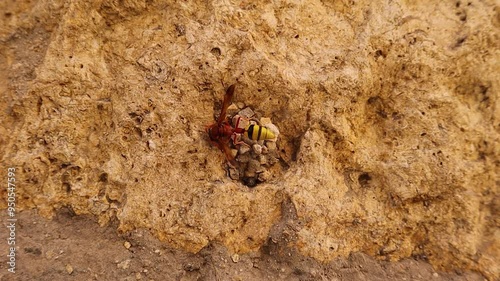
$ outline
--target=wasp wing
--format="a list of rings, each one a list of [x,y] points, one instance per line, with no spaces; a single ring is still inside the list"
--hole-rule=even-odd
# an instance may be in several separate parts
[[[224,99],[220,115],[218,119],[218,126],[221,126],[222,123],[226,118],[227,109],[231,103],[234,93],[235,86],[233,83],[227,90],[225,96],[224,94]]]

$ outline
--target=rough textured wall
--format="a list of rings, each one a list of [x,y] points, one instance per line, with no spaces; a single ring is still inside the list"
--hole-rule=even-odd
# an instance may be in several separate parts
[[[6,11],[1,17],[1,124],[0,148],[2,167],[18,167],[18,197],[21,208],[36,208],[48,218],[61,206],[69,206],[78,214],[96,214],[103,225],[117,219],[122,231],[146,227],[167,243],[194,252],[215,240],[223,242],[234,253],[256,250],[264,242],[273,223],[280,217],[280,202],[291,199],[298,213],[296,247],[304,254],[326,261],[359,250],[390,261],[410,256],[428,259],[434,266],[477,270],[491,278],[499,278],[500,243],[498,182],[499,132],[498,100],[500,61],[500,5],[494,1],[289,1],[271,3],[264,1],[102,1],[17,1],[16,11]],[[280,129],[280,169],[275,170],[273,180],[251,189],[227,177],[222,153],[210,145],[204,129],[219,111],[226,86],[237,83],[235,100],[269,116]],[[0,206],[5,208],[5,189]]]

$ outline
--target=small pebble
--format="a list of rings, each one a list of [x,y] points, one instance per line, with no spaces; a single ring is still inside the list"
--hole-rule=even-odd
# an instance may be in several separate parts
[[[239,102],[236,104],[239,109],[243,109],[245,107],[245,103],[241,102]]]
[[[434,278],[438,278],[439,276],[440,275],[436,272],[434,272],[433,275]]]
[[[154,141],[150,140],[148,140],[147,143],[148,147],[150,150],[154,150],[156,149],[156,145]]]
[[[256,171],[260,168],[260,162],[256,160],[252,159],[251,159],[248,164],[247,170],[255,172]]]
[[[117,267],[121,269],[127,269],[131,266],[130,265],[131,260],[130,259],[126,259],[128,260],[125,260],[117,264]]]
[[[69,272],[67,273],[71,275],[73,272],[73,267],[69,264],[67,264],[65,268],[66,268],[66,271]]]
[[[250,118],[255,115],[255,114],[251,108],[247,107],[245,108],[238,113],[240,115],[247,118]]]
[[[234,263],[238,263],[240,259],[240,256],[237,254],[235,254],[231,256],[231,258]]]
[[[267,160],[269,165],[273,165],[278,162],[279,162],[279,159],[275,157],[268,157]]]
[[[239,150],[239,154],[241,154],[239,155],[244,154],[250,150],[250,147],[246,145],[240,145]]]
[[[247,178],[254,178],[255,176],[255,171],[253,170],[246,170],[244,173],[244,177]]]
[[[260,155],[262,152],[262,146],[258,144],[254,144],[252,147],[254,152],[258,155]]]
[[[231,149],[232,156],[235,157],[236,157],[236,156],[238,152],[238,150],[236,149]]]
[[[45,255],[47,259],[51,259],[55,257],[56,254],[51,250],[48,250]]]
[[[263,182],[267,181],[270,177],[271,176],[270,172],[266,170],[266,171],[263,172],[258,175],[258,180],[262,182]]]
[[[124,242],[124,246],[127,250],[128,249],[131,247],[131,243],[127,241]]]
[[[269,151],[268,147],[266,146],[261,146],[262,148],[262,154],[267,154]]]
[[[256,173],[261,173],[265,171],[266,170],[263,166],[259,166],[256,170]]]
[[[263,165],[267,163],[267,157],[263,155],[259,155],[258,159],[260,164]]]
[[[239,178],[239,170],[234,168],[229,168],[229,174],[230,178],[234,180],[238,180]]]
[[[237,105],[233,104],[232,104],[228,106],[227,110],[230,111],[234,111],[238,110],[238,109]]]
[[[250,154],[242,154],[244,155],[239,155],[238,158],[238,162],[245,163],[249,162],[251,158]]]
[[[269,124],[273,124],[271,123],[271,119],[266,117],[262,117],[260,120],[261,125],[266,126]]]
[[[267,141],[265,145],[266,145],[267,148],[271,151],[276,150],[276,142],[272,141]]]

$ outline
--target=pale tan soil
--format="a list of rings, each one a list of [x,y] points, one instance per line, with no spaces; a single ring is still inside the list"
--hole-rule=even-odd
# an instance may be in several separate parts
[[[397,262],[377,261],[365,254],[354,253],[346,259],[337,259],[325,264],[303,256],[292,248],[286,247],[286,240],[291,238],[290,233],[284,234],[283,227],[289,218],[285,218],[275,226],[271,235],[260,251],[235,257],[229,254],[223,245],[214,243],[201,250],[198,254],[192,254],[170,248],[156,239],[146,230],[138,230],[121,234],[117,233],[114,226],[101,228],[94,219],[84,216],[78,216],[64,207],[52,221],[44,219],[32,211],[25,211],[18,215],[18,254],[16,274],[9,273],[4,262],[0,263],[0,281],[63,280],[206,280],[292,280],[344,280],[348,281],[369,280],[432,280],[481,281],[485,279],[478,274],[458,270],[450,273],[435,271],[425,260],[407,259]],[[6,236],[4,230],[0,234],[0,241],[5,241]],[[0,218],[4,222],[7,216],[2,211]],[[129,250],[124,247],[125,241],[131,244]],[[4,242],[0,248],[5,253]],[[68,271],[69,265],[73,271]]]

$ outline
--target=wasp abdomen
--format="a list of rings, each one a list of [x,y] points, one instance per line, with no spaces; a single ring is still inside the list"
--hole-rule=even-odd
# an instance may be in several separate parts
[[[265,127],[253,124],[251,124],[245,129],[245,133],[248,138],[252,140],[265,140],[274,139],[275,137],[274,133],[272,131]]]

